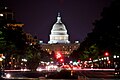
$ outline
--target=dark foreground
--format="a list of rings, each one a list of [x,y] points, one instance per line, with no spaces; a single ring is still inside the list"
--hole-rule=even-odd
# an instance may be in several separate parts
[[[12,79],[17,80],[59,80],[57,79],[62,80],[120,80],[120,75],[115,75],[114,72],[110,71],[80,71],[82,70],[76,71],[71,71],[63,70],[59,72],[6,72],[11,74],[11,78],[5,78],[7,79],[0,78],[0,80],[14,80]]]

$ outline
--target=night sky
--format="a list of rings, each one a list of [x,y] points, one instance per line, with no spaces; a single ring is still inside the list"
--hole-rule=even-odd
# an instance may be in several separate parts
[[[59,12],[61,13],[62,21],[65,25],[68,31],[70,41],[72,41],[72,42],[76,40],[83,41],[87,34],[88,33],[90,33],[94,27],[92,24],[95,20],[100,18],[100,13],[102,12],[103,8],[109,6],[112,0],[8,0],[7,3],[8,3],[8,7],[14,11],[15,12],[16,20],[25,24],[24,29],[24,31],[30,33],[34,36],[36,35],[38,38],[38,39],[42,40],[47,43],[49,39],[49,35],[53,25],[56,21],[57,13]]]

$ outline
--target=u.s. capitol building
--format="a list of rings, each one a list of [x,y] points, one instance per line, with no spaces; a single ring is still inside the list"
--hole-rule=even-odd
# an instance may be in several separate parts
[[[67,56],[71,53],[74,51],[72,50],[76,50],[79,46],[80,45],[79,41],[75,41],[75,43],[70,43],[69,38],[69,34],[68,36],[67,30],[64,24],[62,23],[60,13],[58,13],[57,20],[55,24],[53,26],[51,32],[50,36],[49,34],[50,40],[49,39],[48,44],[42,43],[41,42],[41,46],[42,50],[44,50],[50,53],[51,55],[54,50],[55,53],[59,51],[60,52],[64,55]]]

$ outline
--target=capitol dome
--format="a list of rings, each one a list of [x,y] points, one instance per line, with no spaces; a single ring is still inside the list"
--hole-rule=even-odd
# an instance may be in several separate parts
[[[52,44],[53,43],[70,43],[68,40],[68,36],[66,27],[65,26],[62,22],[61,20],[60,13],[58,13],[57,20],[55,24],[53,25],[50,36],[50,41],[48,43]]]
[[[59,12],[58,14],[57,21],[53,26],[52,31],[66,31],[65,25],[61,22],[61,18]]]

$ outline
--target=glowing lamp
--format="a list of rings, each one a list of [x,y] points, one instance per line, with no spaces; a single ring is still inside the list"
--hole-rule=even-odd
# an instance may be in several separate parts
[[[106,51],[105,56],[109,56],[109,53],[107,52]]]
[[[62,56],[60,52],[57,52],[56,55],[57,60],[58,59],[62,57]]]
[[[112,62],[108,61],[109,64]]]
[[[61,59],[59,60],[62,62],[65,60]]]
[[[0,16],[3,16],[3,14],[0,14]]]

